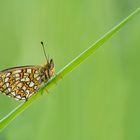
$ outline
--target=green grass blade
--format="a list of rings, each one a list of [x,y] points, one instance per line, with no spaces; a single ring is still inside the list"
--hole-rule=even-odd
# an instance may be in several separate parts
[[[113,28],[97,41],[90,47],[86,50],[83,52],[68,64],[61,70],[57,74],[54,78],[53,78],[46,84],[33,96],[26,102],[21,104],[21,105],[16,108],[6,116],[2,119],[0,121],[0,130],[6,126],[7,125],[23,111],[37,99],[42,95],[40,94],[44,91],[45,87],[47,90],[51,88],[53,86],[59,81],[67,74],[69,73],[75,68],[88,57],[93,53],[101,46],[113,35],[134,17],[134,15],[135,15],[140,12],[140,8],[138,8],[131,14],[121,22]]]

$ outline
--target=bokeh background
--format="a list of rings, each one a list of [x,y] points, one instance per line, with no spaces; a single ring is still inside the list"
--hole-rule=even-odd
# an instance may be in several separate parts
[[[18,117],[7,126],[0,134],[0,140],[75,140],[140,140],[140,52],[140,13],[97,51],[53,88],[49,92],[51,94],[45,94],[35,102]],[[140,5],[140,0],[6,0],[4,1],[0,0],[0,68],[1,70],[15,66],[30,65],[36,65],[45,63],[44,55],[40,43],[43,39],[46,48],[47,54],[55,60],[56,73],[80,53],[88,47],[110,29],[127,16]],[[0,94],[0,118],[2,118],[17,106],[20,102]]]

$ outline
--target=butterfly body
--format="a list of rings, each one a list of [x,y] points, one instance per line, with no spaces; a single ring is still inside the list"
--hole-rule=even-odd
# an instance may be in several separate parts
[[[52,58],[51,60],[46,62],[48,63],[43,66],[26,66],[16,67],[8,69],[1,71],[0,72],[0,92],[4,93],[6,95],[14,98],[20,100],[28,100],[33,94],[37,92],[40,87],[45,83],[47,83],[50,78],[54,75],[54,64]]]

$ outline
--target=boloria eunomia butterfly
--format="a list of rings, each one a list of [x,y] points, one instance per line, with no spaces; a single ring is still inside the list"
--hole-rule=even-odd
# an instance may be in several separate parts
[[[19,100],[28,100],[34,93],[38,91],[38,90],[44,83],[48,82],[49,79],[53,76],[54,76],[54,64],[52,59],[47,59],[43,43],[42,41],[41,43],[43,47],[44,53],[47,60],[47,63],[43,66],[35,66],[37,65],[31,66],[27,66],[15,67],[7,69],[0,71],[0,92],[1,92],[10,97],[12,97]]]

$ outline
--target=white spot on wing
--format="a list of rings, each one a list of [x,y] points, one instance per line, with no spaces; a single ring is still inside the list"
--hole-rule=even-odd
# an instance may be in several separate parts
[[[34,86],[35,91],[37,88],[37,86]]]
[[[34,85],[34,83],[32,82],[30,82],[29,87],[33,87]]]
[[[29,90],[24,91],[27,93],[25,94],[29,94]]]
[[[27,82],[28,86],[30,83],[31,82]]]
[[[7,78],[10,74],[11,76],[11,73],[7,73],[6,76]]]
[[[15,92],[11,92],[11,93],[14,97],[16,94]]]
[[[39,76],[40,75],[35,73],[34,75],[34,79],[35,78]]]
[[[12,72],[14,73],[12,74],[21,73],[21,70],[17,70]]]
[[[21,88],[25,91],[26,90],[26,86],[24,86]]]
[[[21,88],[23,84],[21,83],[20,83],[16,86],[20,88]]]
[[[39,76],[35,79],[39,80],[41,78]]]
[[[36,70],[35,73],[36,74],[40,73]]]
[[[29,73],[24,73],[24,76],[29,76]]]
[[[21,78],[19,77],[15,78],[15,80],[17,81]]]
[[[30,94],[29,94],[28,98],[30,98],[34,93]]]
[[[19,95],[17,96],[16,97],[16,98],[21,99],[21,96]]]
[[[22,81],[24,81],[27,82],[31,80],[27,77],[25,77],[20,80]]]
[[[9,87],[9,83],[7,83],[9,82],[5,83],[7,87]]]
[[[5,79],[5,82],[8,82],[9,78],[7,76]]]
[[[17,73],[16,72],[15,77],[20,77],[20,75],[21,74]]]
[[[27,73],[31,73],[31,69],[27,69]]]
[[[27,98],[23,97],[20,99],[24,100]]]
[[[11,92],[11,88],[7,88],[8,91]]]

